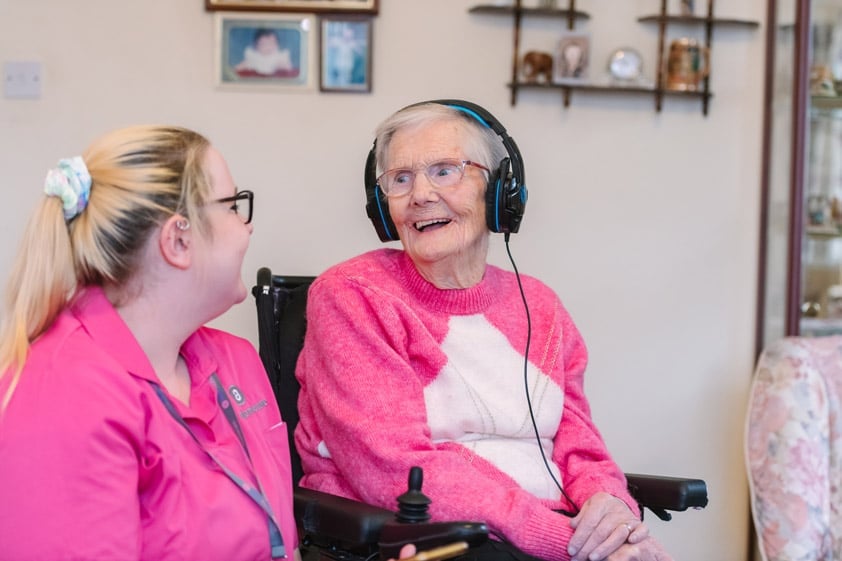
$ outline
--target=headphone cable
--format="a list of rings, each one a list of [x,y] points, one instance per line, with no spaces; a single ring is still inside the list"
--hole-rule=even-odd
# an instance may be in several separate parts
[[[527,336],[524,355],[524,368],[523,372],[525,393],[531,422],[533,429],[544,464],[551,478],[561,493],[568,502],[574,509],[574,513],[563,509],[557,510],[562,514],[569,517],[573,517],[577,515],[579,510],[576,504],[567,494],[551,469],[540,439],[540,435],[535,417],[529,390],[528,375],[528,360],[531,341],[531,335],[532,329],[530,312],[518,269],[512,255],[509,244],[510,232],[505,232],[504,237],[506,251],[513,268],[523,303],[527,322]]]

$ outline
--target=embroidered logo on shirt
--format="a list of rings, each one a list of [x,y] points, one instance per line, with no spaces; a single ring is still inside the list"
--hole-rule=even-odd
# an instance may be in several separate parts
[[[268,403],[266,399],[263,399],[258,402],[240,411],[240,416],[245,420],[258,411],[266,407]],[[243,406],[247,401],[244,395],[237,386],[231,385],[228,389],[229,394],[237,405]]]
[[[242,411],[241,411],[240,415],[243,419],[247,419],[251,415],[264,408],[268,405],[267,400],[264,399]]]
[[[237,404],[241,405],[245,403],[245,398],[241,391],[235,385],[231,385],[228,389],[229,393]]]

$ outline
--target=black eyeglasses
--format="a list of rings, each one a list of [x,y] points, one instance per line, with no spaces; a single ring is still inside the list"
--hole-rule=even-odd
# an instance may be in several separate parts
[[[230,207],[230,209],[235,211],[242,220],[244,224],[248,224],[252,221],[253,213],[253,203],[254,195],[252,191],[248,190],[244,190],[237,193],[236,195],[215,200],[211,202],[218,203],[233,203]]]

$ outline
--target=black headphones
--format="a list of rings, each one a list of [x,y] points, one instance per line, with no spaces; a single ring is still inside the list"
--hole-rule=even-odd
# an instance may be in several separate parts
[[[431,103],[444,105],[463,112],[473,118],[499,135],[508,154],[490,174],[486,191],[486,224],[492,232],[510,234],[518,231],[525,209],[527,198],[524,167],[520,152],[514,140],[508,135],[504,126],[490,113],[478,105],[462,100],[441,99],[416,103],[401,109]],[[389,214],[387,198],[377,183],[376,140],[367,157],[365,168],[366,211],[374,226],[381,241],[385,242],[394,241],[399,239],[395,225]]]

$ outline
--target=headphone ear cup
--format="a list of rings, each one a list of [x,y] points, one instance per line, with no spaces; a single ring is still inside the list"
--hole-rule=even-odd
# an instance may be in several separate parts
[[[528,194],[526,186],[515,182],[507,193],[505,202],[506,226],[505,233],[517,233],[519,229],[525,210]]]
[[[399,241],[395,225],[389,213],[388,204],[388,200],[379,187],[380,186],[376,184],[366,206],[367,214],[375,228],[379,238],[382,242]]]
[[[506,205],[507,194],[510,188],[511,179],[510,166],[510,158],[504,158],[500,163],[497,169],[491,172],[486,190],[486,222],[488,229],[495,233],[498,233],[507,231],[508,225],[508,215],[505,211]]]
[[[395,225],[389,214],[387,198],[377,183],[376,172],[376,163],[375,150],[373,147],[369,153],[366,162],[364,177],[366,196],[366,213],[374,226],[379,238],[383,242],[396,241],[398,238]]]

